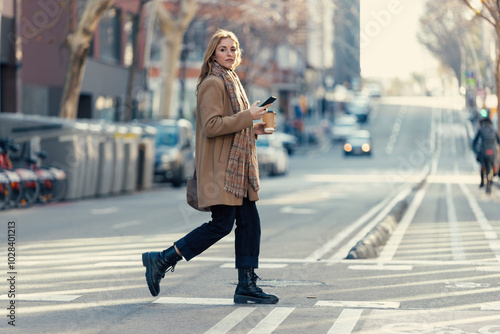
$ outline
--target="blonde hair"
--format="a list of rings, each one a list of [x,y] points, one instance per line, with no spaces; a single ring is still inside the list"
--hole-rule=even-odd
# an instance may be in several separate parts
[[[236,54],[236,58],[232,67],[233,71],[242,61],[241,55],[242,51],[240,48],[239,40],[233,32],[226,30],[222,29],[218,29],[215,33],[211,38],[209,42],[206,50],[201,68],[201,72],[197,82],[196,92],[198,92],[199,87],[205,78],[211,73],[212,65],[214,58],[216,49],[222,39],[227,38],[231,38],[236,45],[237,50]]]

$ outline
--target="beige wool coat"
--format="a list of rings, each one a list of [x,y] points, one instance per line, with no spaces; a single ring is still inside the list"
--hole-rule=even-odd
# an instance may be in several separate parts
[[[243,110],[234,115],[229,95],[226,90],[223,80],[210,74],[200,85],[197,98],[196,119],[196,144],[195,148],[198,198],[199,206],[204,207],[215,205],[224,205],[235,206],[242,205],[243,199],[224,191],[225,173],[233,140],[236,132],[246,128],[253,127],[253,121],[249,109]],[[257,193],[249,184],[248,197],[250,201],[257,201],[259,198]]]

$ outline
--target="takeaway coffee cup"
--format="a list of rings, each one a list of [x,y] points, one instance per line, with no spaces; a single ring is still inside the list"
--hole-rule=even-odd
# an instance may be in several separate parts
[[[267,133],[273,133],[275,129],[275,115],[274,111],[268,110],[266,114],[262,117],[263,122],[265,123],[264,127],[264,131]]]

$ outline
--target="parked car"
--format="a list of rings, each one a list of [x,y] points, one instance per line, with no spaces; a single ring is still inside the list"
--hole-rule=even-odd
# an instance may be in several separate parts
[[[297,146],[298,142],[297,138],[293,135],[278,131],[271,135],[281,141],[288,154],[291,155],[293,154]]]
[[[344,153],[347,157],[347,155],[372,155],[372,146],[371,135],[368,130],[359,130],[347,137],[344,146]]]
[[[350,115],[341,116],[336,119],[332,127],[332,139],[335,141],[345,141],[346,138],[359,129],[359,124],[358,124],[356,116]]]
[[[288,172],[289,164],[289,156],[284,146],[282,141],[273,135],[265,135],[259,136],[257,141],[256,141],[259,166],[259,170],[261,174],[267,173],[267,175],[272,176],[283,175]]]
[[[370,96],[360,95],[356,95],[347,105],[347,112],[352,115],[356,116],[359,123],[364,123],[368,120],[368,116],[372,108],[372,104]]]
[[[157,129],[155,149],[155,170],[154,168],[155,181],[170,182],[176,187],[181,186],[187,179],[193,175],[195,164],[194,154],[193,127],[191,123],[187,120],[182,119],[178,120],[172,120],[168,119],[154,122],[146,123]]]

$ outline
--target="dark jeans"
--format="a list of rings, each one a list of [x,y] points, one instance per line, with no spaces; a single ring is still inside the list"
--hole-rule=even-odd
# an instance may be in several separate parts
[[[232,231],[236,219],[235,242],[236,268],[250,267],[254,268],[258,268],[258,261],[260,246],[260,240],[261,232],[259,215],[255,203],[244,197],[242,206],[215,205],[211,207],[212,217],[211,221],[203,224],[186,235],[175,243],[182,255],[184,259],[188,261],[200,254]]]

